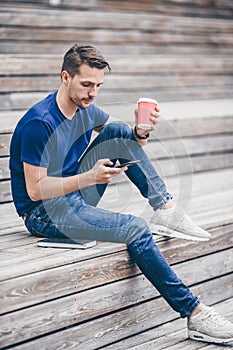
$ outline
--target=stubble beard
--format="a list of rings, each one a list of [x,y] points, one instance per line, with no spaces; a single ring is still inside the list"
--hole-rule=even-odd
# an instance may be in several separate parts
[[[86,98],[80,99],[71,95],[70,96],[70,100],[77,108],[79,107],[84,108],[88,108],[93,101],[95,99],[90,99]]]

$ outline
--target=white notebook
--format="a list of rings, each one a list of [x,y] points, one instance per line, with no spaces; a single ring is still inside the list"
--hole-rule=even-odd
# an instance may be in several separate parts
[[[95,246],[97,243],[96,239],[92,241],[80,239],[78,240],[57,238],[47,238],[49,239],[44,239],[37,242],[38,246],[41,247],[46,247],[75,249],[86,249]]]

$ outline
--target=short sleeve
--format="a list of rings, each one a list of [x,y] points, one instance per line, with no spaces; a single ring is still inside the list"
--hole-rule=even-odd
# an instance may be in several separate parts
[[[49,164],[51,155],[50,144],[50,138],[51,134],[49,126],[45,123],[39,120],[34,120],[27,123],[24,127],[22,133],[21,161],[26,162],[33,165],[40,166],[47,168]]]
[[[109,118],[109,115],[105,112],[99,108],[95,106],[95,124],[94,128],[97,128],[101,126],[106,123]]]

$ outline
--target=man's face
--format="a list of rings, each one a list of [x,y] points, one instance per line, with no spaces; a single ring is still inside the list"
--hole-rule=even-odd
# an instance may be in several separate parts
[[[94,100],[98,93],[100,88],[103,83],[104,77],[104,69],[92,68],[85,64],[80,66],[80,73],[75,75],[73,78],[69,77],[68,88],[68,92],[70,101],[76,106],[80,106],[82,108],[87,108]]]

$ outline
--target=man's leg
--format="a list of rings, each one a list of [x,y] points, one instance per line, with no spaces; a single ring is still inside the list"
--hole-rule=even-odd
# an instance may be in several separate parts
[[[60,235],[69,237],[75,239],[81,238],[85,239],[126,243],[130,254],[143,273],[161,294],[172,308],[179,313],[183,317],[188,317],[188,326],[189,336],[193,339],[223,343],[233,340],[233,325],[215,312],[214,310],[201,304],[198,298],[192,294],[188,287],[180,280],[171,268],[157,247],[146,223],[143,219],[130,215],[116,213],[100,209],[86,204],[78,191],[69,195],[55,199],[45,201],[31,212],[26,215],[26,225],[32,234],[48,237]],[[189,316],[196,313],[194,317]]]
[[[140,160],[140,164],[129,167],[125,173],[129,178],[137,187],[143,196],[148,199],[149,203],[155,212],[152,222],[151,227],[152,232],[172,237],[176,237],[199,241],[207,241],[212,236],[207,232],[199,227],[192,221],[190,217],[179,208],[175,210],[157,210],[160,208],[169,207],[171,203],[172,195],[167,191],[165,183],[158,174],[141,146],[135,140],[131,129],[128,124],[120,122],[113,122],[106,126],[93,142],[81,160],[81,173],[89,170],[96,162],[99,158],[109,158],[115,163],[117,159],[122,163],[129,160]],[[106,189],[106,185],[99,185],[90,187],[81,190],[82,195],[89,204],[96,205]]]
[[[126,243],[130,254],[143,273],[171,306],[176,311],[180,313],[182,317],[188,316],[196,307],[200,302],[176,275],[168,264],[156,245],[150,232],[148,226],[144,220],[135,216],[117,213],[97,208],[86,204],[78,191],[65,196],[50,200],[46,200],[29,214],[27,214],[25,223],[29,231],[34,235],[47,237],[64,236],[74,239],[81,239],[96,240],[104,242],[111,242]]]
[[[135,140],[131,129],[128,124],[121,122],[112,122],[105,127],[93,142],[80,161],[80,169],[82,173],[92,168],[99,158],[110,158],[115,163],[118,159],[120,163],[131,160],[140,160],[140,164],[129,167],[125,173],[129,178],[137,187],[143,196],[148,199],[151,206],[156,210],[162,206],[173,197],[167,190],[165,183],[155,170],[143,149]],[[82,195],[89,204],[96,205],[106,189],[106,185],[98,185],[81,190]]]

